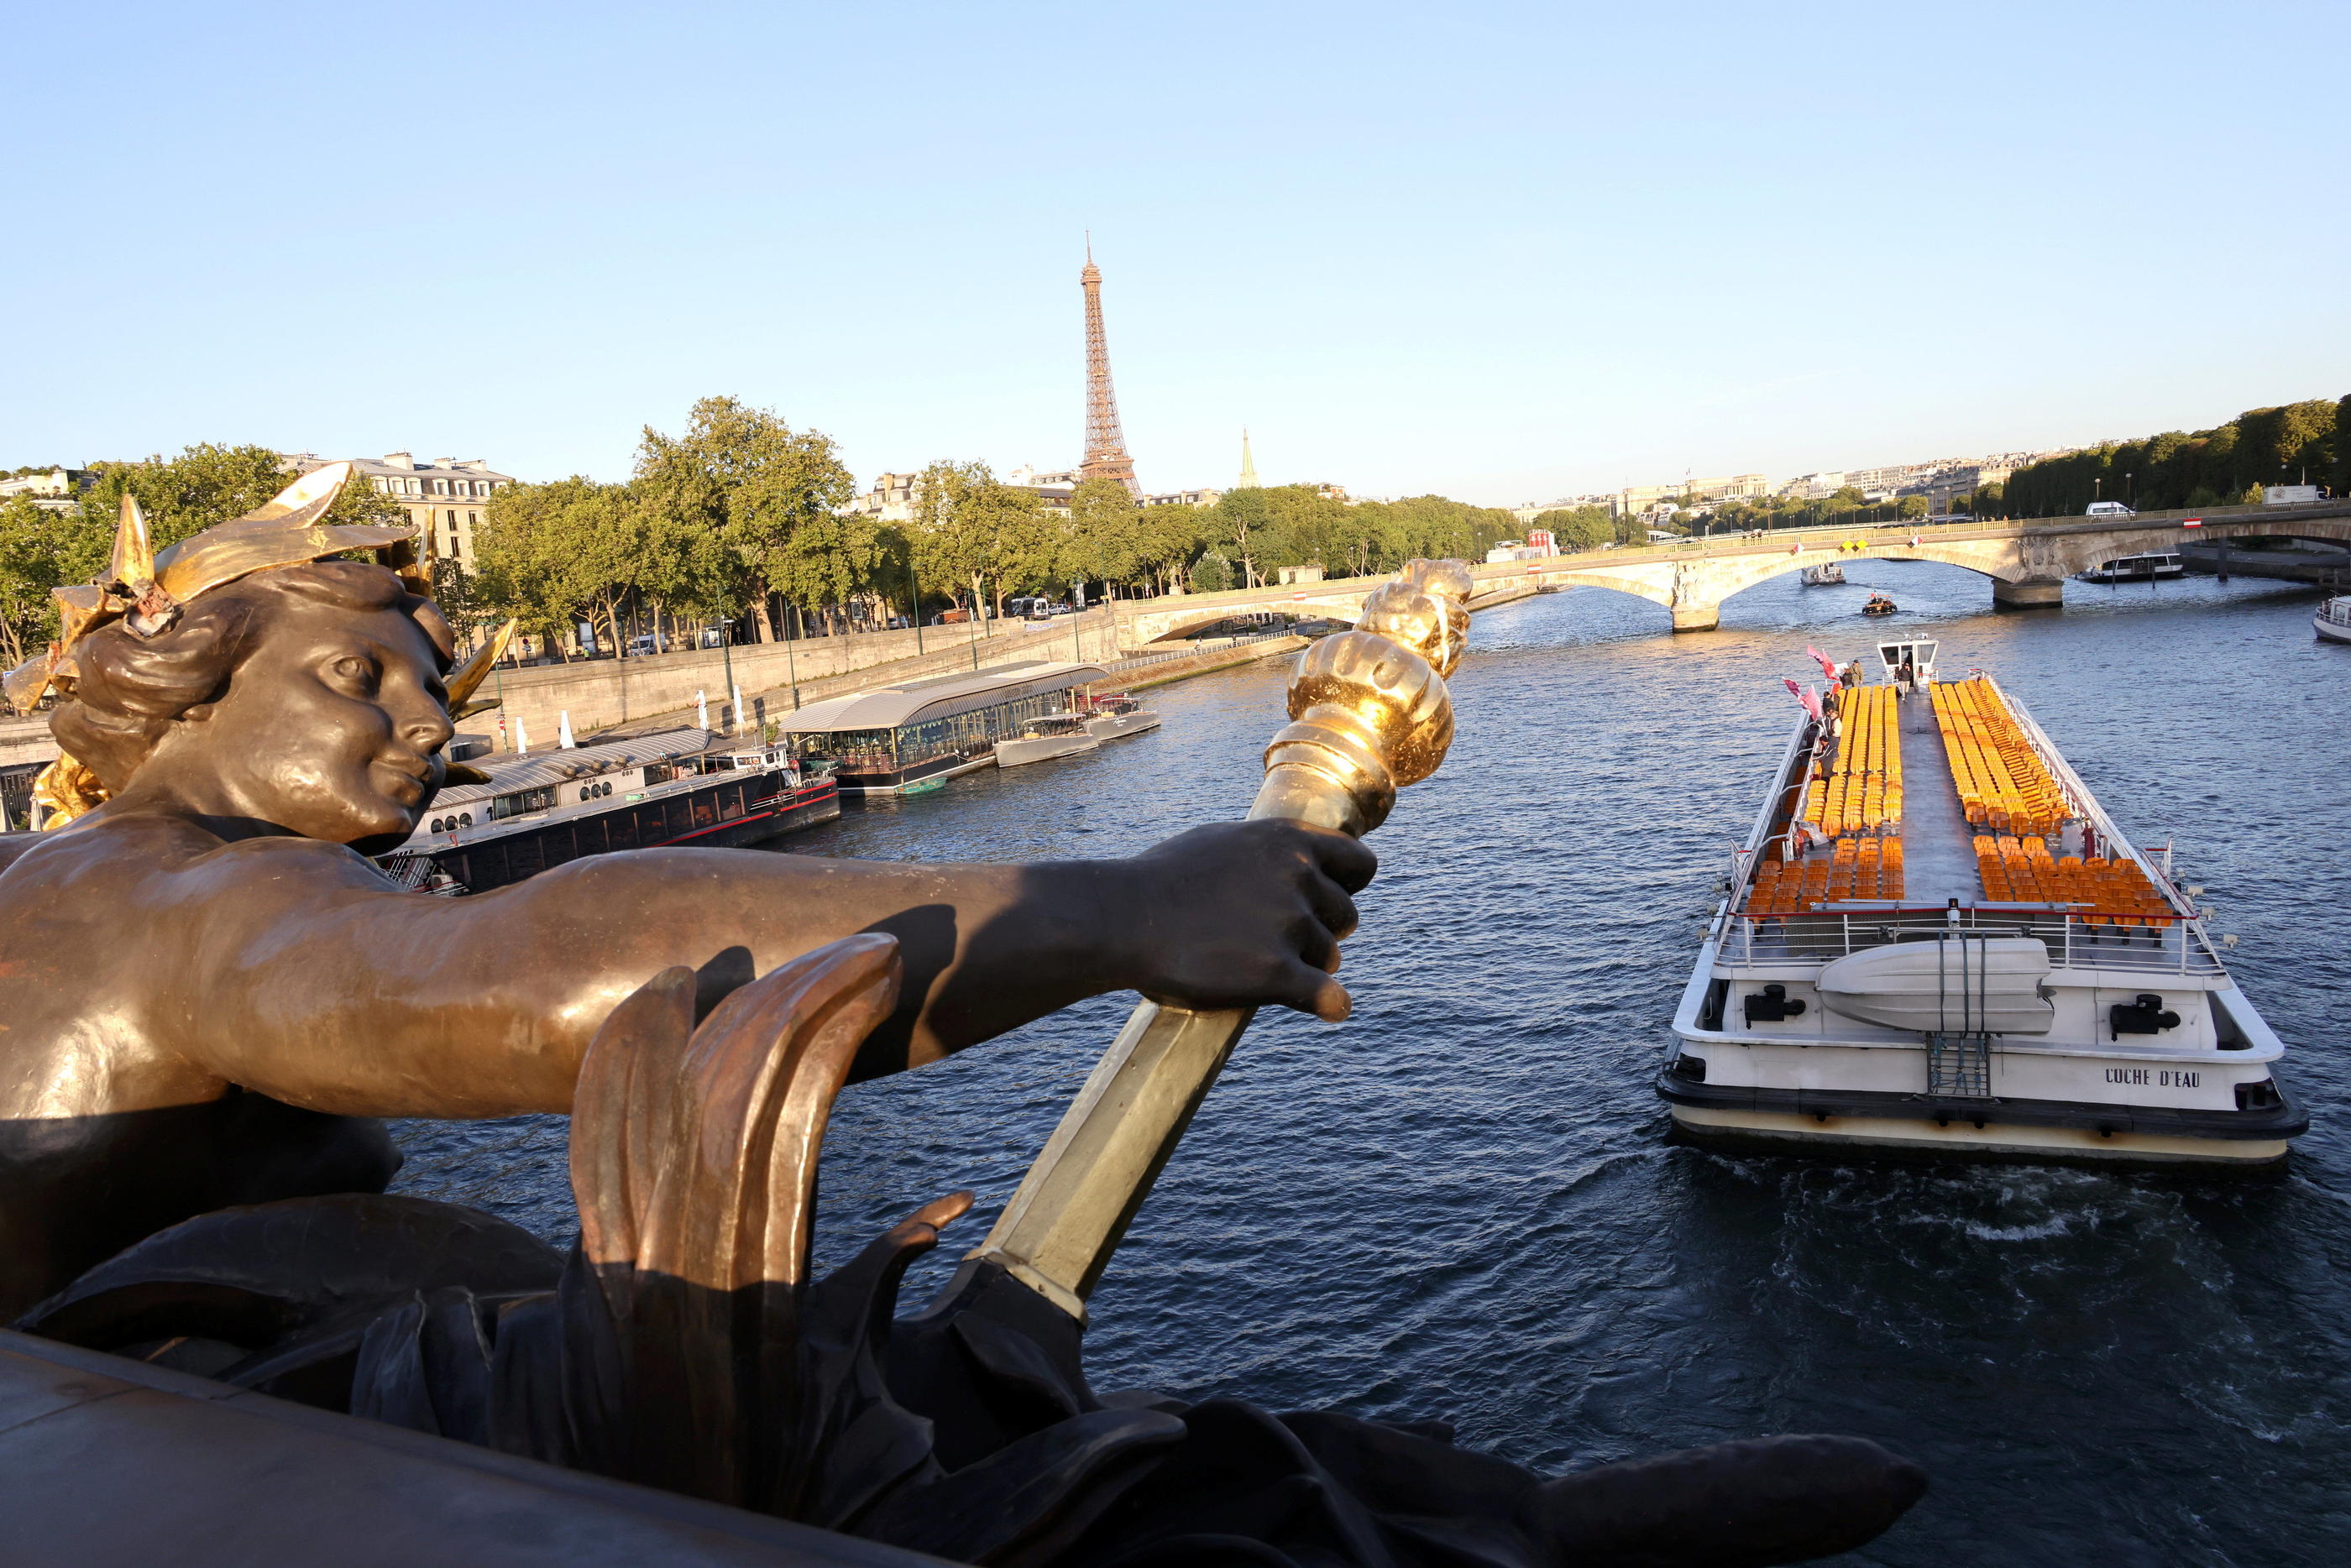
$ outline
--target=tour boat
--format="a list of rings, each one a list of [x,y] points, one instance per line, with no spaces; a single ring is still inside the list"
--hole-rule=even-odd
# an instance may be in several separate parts
[[[1895,614],[1898,607],[1886,594],[1876,593],[1864,606],[1861,613],[1870,617],[1884,617]]]
[[[1097,749],[1101,742],[1090,730],[1087,717],[1074,712],[1045,716],[1029,722],[1019,736],[997,742],[994,755],[999,768],[1023,765]]]
[[[492,782],[441,791],[412,837],[379,861],[403,887],[447,894],[486,891],[587,855],[672,845],[732,847],[757,842],[840,815],[840,790],[822,767],[809,767],[778,748],[730,744],[705,730],[690,730],[505,758],[475,759]]]
[[[1123,737],[1159,727],[1162,719],[1156,711],[1143,707],[1138,700],[1125,693],[1102,693],[1092,696],[1087,702],[1086,728],[1098,741]]]
[[[1689,1137],[1787,1147],[1948,1151],[1982,1157],[2260,1163],[2280,1160],[2308,1118],[2274,1076],[2284,1047],[2228,972],[2190,888],[2174,881],[2169,855],[2136,849],[2019,701],[1985,675],[1937,682],[1934,642],[1887,642],[1878,651],[1892,680],[1846,690],[1822,716],[1799,719],[1768,797],[1733,865],[1672,1027],[1678,1043],[1656,1087]]]
[[[2182,576],[2187,571],[2181,556],[2175,552],[2161,552],[2120,557],[2076,574],[2077,580],[2108,584],[2127,581],[2143,581]]]
[[[2328,598],[2316,611],[2314,618],[2314,626],[2317,636],[2323,639],[2351,643],[2351,595]]]
[[[1834,561],[1803,567],[1799,574],[1802,586],[1842,586],[1847,582],[1841,566]]]

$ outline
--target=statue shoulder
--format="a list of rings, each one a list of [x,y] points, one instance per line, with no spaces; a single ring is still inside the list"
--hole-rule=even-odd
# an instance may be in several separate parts
[[[0,874],[4,874],[22,854],[41,843],[47,836],[37,832],[0,833]]]
[[[80,879],[93,875],[119,888],[123,877],[147,883],[160,892],[160,883],[189,877],[214,882],[256,875],[276,881],[350,887],[392,887],[372,862],[346,846],[287,836],[226,841],[185,818],[143,813],[110,818],[96,815],[82,824],[53,833],[0,835],[0,879],[47,881],[53,874]]]

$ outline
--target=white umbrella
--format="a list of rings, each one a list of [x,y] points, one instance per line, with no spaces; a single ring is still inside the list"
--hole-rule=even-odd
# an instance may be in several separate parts
[[[711,728],[705,694],[702,690],[696,690],[697,727],[706,732]]]
[[[559,749],[569,749],[577,747],[567,711],[559,711],[558,743]]]
[[[515,719],[514,729],[517,755],[528,754],[528,747],[527,730],[521,718],[517,715]]]
[[[738,682],[732,686],[733,708],[730,727],[730,732],[739,732],[742,727],[745,711],[743,698]]]

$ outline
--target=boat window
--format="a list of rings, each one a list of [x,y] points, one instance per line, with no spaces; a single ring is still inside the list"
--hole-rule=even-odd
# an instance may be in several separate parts
[[[490,818],[496,820],[551,809],[556,803],[554,787],[550,786],[495,797],[490,804]]]

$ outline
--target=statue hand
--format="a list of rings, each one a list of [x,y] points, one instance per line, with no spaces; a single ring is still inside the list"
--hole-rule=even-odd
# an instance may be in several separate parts
[[[1336,1023],[1349,1015],[1351,999],[1332,975],[1340,968],[1339,940],[1352,933],[1358,919],[1351,895],[1370,882],[1378,863],[1374,852],[1344,834],[1271,818],[1193,828],[1126,862],[1136,877],[1131,963],[1134,987],[1155,1002],[1206,1011],[1280,1003]]]

